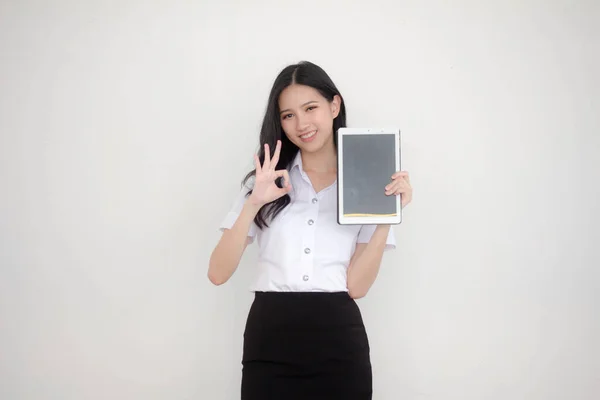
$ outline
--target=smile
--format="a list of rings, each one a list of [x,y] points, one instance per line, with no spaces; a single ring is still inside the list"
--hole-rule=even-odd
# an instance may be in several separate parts
[[[300,136],[301,140],[305,141],[309,141],[310,140],[316,135],[317,131],[313,131],[306,134]]]

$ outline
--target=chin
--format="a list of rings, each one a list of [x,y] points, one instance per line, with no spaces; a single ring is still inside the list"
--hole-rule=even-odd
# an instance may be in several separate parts
[[[331,141],[331,145],[333,146],[333,137],[323,139],[321,136],[320,138],[316,138],[316,140],[312,142],[308,142],[308,143],[300,141],[296,144],[301,150],[309,153],[313,153],[321,151],[321,150],[329,145],[328,140]]]
[[[317,152],[321,150],[324,146],[324,144],[322,143],[299,143],[298,146],[301,150],[306,152],[309,153]]]

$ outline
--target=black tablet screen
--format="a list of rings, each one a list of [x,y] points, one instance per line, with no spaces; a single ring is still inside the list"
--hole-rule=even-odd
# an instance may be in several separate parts
[[[386,196],[384,187],[391,182],[391,177],[395,170],[395,156],[396,152],[395,135],[391,134],[358,134],[356,135],[345,135],[342,142],[343,160],[343,214],[348,217],[357,216],[388,216],[397,214],[395,196]]]

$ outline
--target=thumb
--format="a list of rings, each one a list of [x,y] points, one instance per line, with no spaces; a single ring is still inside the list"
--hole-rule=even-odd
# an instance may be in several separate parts
[[[279,189],[279,191],[282,196],[290,192],[291,192],[292,188],[291,184],[286,185],[288,186],[284,186],[284,187]]]
[[[275,171],[276,177],[282,177],[283,179],[282,188],[278,188],[278,193],[281,197],[282,196],[290,192],[292,189],[288,171],[286,169],[282,170]]]
[[[287,170],[285,169],[281,170],[275,171],[275,175],[278,177],[283,177],[284,183],[283,181],[283,186],[284,188],[291,187],[291,184],[289,174]]]

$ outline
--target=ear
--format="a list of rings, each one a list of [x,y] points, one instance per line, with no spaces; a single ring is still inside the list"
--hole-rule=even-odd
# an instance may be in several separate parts
[[[339,114],[340,110],[342,101],[340,96],[336,94],[330,104],[331,108],[331,110],[334,120]]]

